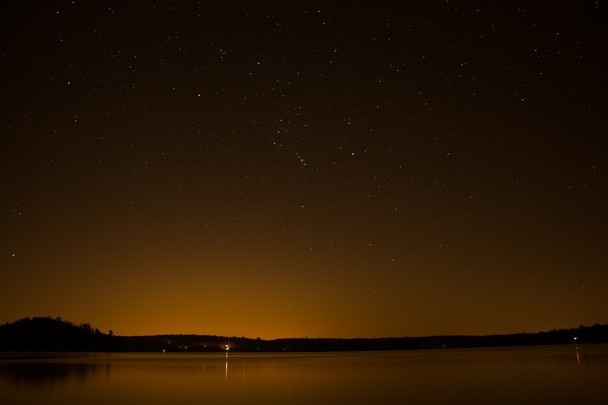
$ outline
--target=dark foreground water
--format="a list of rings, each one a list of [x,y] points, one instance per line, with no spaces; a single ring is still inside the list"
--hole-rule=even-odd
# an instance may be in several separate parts
[[[559,403],[608,403],[608,344],[512,348],[452,349],[443,350],[378,352],[246,354],[166,354],[158,353],[82,354],[66,353],[18,354],[0,353],[0,404],[69,403],[294,403],[494,403],[522,404]]]

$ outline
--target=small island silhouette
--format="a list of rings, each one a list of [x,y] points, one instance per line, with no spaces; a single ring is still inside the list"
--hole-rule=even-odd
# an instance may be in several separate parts
[[[248,352],[286,352],[395,350],[460,348],[568,344],[577,343],[608,343],[608,324],[588,326],[581,326],[577,328],[553,330],[534,333],[524,333],[478,336],[462,335],[412,337],[358,338],[287,338],[268,340],[258,338],[232,337],[210,335],[182,334],[178,335],[124,336],[114,335],[112,331],[105,333],[87,323],[79,325],[58,318],[46,317],[25,318],[0,326],[0,351],[30,351],[115,352],[217,352],[225,351]]]

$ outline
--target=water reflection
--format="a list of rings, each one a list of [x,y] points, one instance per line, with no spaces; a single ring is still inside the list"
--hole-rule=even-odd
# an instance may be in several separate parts
[[[71,380],[72,383],[79,384],[84,384],[96,378],[96,375],[100,368],[97,364],[81,363],[74,364],[66,363],[27,363],[0,363],[0,380],[22,387],[28,386],[39,387],[47,386],[51,388],[56,384]],[[105,367],[109,368],[109,364]]]
[[[98,403],[163,402],[298,403],[441,402],[505,403],[586,402],[608,397],[608,345],[554,347],[478,349],[455,349],[393,352],[244,354],[240,353],[196,354],[149,353],[145,354],[47,355],[28,356],[0,354],[0,403],[64,403],[79,398],[95,398]]]

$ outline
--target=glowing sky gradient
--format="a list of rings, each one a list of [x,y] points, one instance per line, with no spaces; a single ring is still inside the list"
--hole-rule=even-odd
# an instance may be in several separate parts
[[[540,330],[608,322],[607,79],[606,4],[600,1],[468,2],[437,1],[265,2],[55,2],[10,2],[1,6],[2,125],[0,155],[0,323],[27,316],[52,315],[122,334],[196,333],[270,338],[300,336],[370,337],[445,334],[482,334]]]

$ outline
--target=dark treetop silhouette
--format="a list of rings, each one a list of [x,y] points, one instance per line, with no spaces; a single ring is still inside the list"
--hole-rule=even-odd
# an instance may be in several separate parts
[[[608,343],[608,325],[581,326],[577,328],[556,330],[534,333],[523,333],[504,335],[470,336],[465,335],[455,336],[401,337],[343,339],[339,338],[291,338],[268,340],[239,337],[229,337],[206,335],[193,335],[116,336],[111,331],[104,333],[88,324],[76,325],[60,318],[44,317],[25,318],[0,326],[0,351],[155,351],[208,352],[229,350],[245,352],[268,351],[336,351],[428,349],[439,348],[476,347],[584,343]]]

